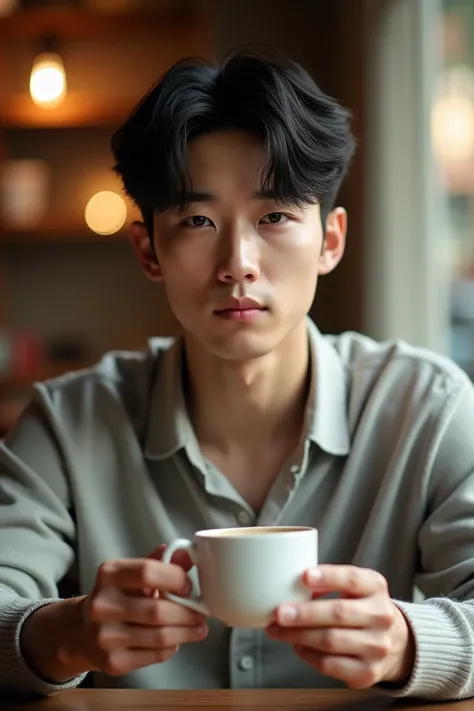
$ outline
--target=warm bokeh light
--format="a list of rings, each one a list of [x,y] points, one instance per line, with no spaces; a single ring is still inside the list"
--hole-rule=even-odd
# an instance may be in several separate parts
[[[2,17],[10,14],[19,9],[19,0],[0,0],[0,17]]]
[[[30,93],[33,100],[37,105],[44,107],[50,106],[52,107],[56,106],[63,101],[66,93],[66,75],[62,59],[57,53],[41,53],[36,58],[33,64],[30,80]]]
[[[474,155],[474,105],[468,97],[446,97],[439,100],[435,105],[433,112],[433,142],[436,153],[441,160],[454,161],[462,161],[471,159]]]
[[[474,73],[467,67],[460,66],[446,72],[441,78],[434,104],[432,116],[432,137],[434,152],[441,162],[451,162],[468,161],[474,158]]]
[[[93,196],[87,204],[85,211],[85,219],[87,224],[92,231],[101,235],[110,235],[115,233],[121,229],[125,222],[127,217],[127,208],[125,202],[121,196],[111,191],[101,191]]]

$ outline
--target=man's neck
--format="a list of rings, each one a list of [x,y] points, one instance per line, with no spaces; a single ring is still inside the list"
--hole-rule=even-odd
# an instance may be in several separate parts
[[[185,336],[188,388],[188,406],[197,438],[202,447],[209,447],[231,456],[234,449],[245,449],[251,452],[257,448],[278,443],[282,445],[295,441],[301,434],[308,391],[309,375],[309,350],[306,324],[304,320],[276,350],[260,358],[241,363],[220,359],[207,352]]]

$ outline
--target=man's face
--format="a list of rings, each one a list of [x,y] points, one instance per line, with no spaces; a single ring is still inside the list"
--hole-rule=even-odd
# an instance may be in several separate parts
[[[189,171],[193,191],[187,210],[164,212],[154,217],[154,244],[159,269],[151,275],[162,279],[171,308],[186,334],[219,357],[239,361],[261,356],[273,350],[302,322],[312,303],[319,274],[329,272],[342,257],[345,228],[345,213],[341,209],[331,214],[332,228],[323,249],[324,238],[319,205],[310,205],[302,209],[284,207],[268,197],[260,194],[262,170],[266,162],[261,142],[248,133],[228,131],[205,135],[193,141],[189,149]]]

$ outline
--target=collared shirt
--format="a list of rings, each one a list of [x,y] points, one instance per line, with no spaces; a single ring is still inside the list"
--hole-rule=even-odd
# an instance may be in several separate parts
[[[311,321],[307,321],[312,373],[303,445],[276,478],[260,512],[253,511],[224,475],[203,458],[186,410],[182,386],[182,341],[153,339],[144,353],[109,353],[96,367],[36,386],[34,400],[0,450],[0,690],[29,690],[48,694],[79,682],[56,686],[38,678],[22,659],[19,641],[22,622],[36,607],[58,598],[58,589],[66,579],[81,595],[91,592],[99,565],[106,559],[146,556],[159,545],[179,537],[192,538],[197,529],[257,525],[308,525],[320,529],[319,561],[337,564],[347,563],[378,570],[386,577],[391,595],[407,617],[416,637],[417,661],[411,681],[400,693],[444,698],[474,693],[474,608],[470,601],[474,588],[474,388],[464,373],[448,360],[402,343],[378,343],[354,333],[323,337]],[[229,629],[217,620],[209,620],[209,638],[198,644],[186,645],[167,663],[140,669],[120,678],[93,674],[95,685],[146,688],[235,688],[339,686],[338,682],[319,674],[296,656],[291,646],[271,639],[261,630]],[[429,598],[422,602],[412,602],[415,585]]]

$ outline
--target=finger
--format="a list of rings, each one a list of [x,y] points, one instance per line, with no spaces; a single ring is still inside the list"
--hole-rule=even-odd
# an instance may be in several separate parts
[[[208,635],[208,629],[205,623],[198,626],[188,627],[146,627],[139,625],[133,625],[117,623],[111,623],[101,629],[97,637],[97,645],[100,649],[113,651],[119,648],[130,649],[169,649],[184,644],[201,641]]]
[[[192,568],[194,564],[191,559],[187,551],[182,549],[175,552],[172,557],[172,563],[178,565],[186,571],[188,571]],[[161,561],[163,554],[166,548],[166,544],[162,544],[156,549],[147,557],[151,559],[159,560]]]
[[[337,628],[319,629],[303,629],[283,630],[279,627],[279,633],[275,634],[269,631],[270,635],[282,641],[307,648],[319,653],[341,656],[353,656],[358,658],[372,661],[383,660],[390,654],[391,647],[388,634],[366,630]]]
[[[335,598],[337,599],[313,600],[295,605],[286,604],[279,606],[275,612],[275,622],[282,627],[293,628],[318,627],[371,627],[376,605],[368,603],[367,599],[355,599]]]
[[[142,595],[143,595],[150,598],[154,598],[156,599],[160,597],[159,592],[159,591],[155,589],[155,590],[148,588],[147,588],[142,591]],[[133,591],[128,591],[128,595],[132,596],[133,595],[134,595]],[[136,592],[136,596],[140,596],[140,592]]]
[[[190,594],[192,587],[191,583],[184,570],[179,566],[172,564],[164,564],[159,561],[148,559],[124,559],[102,563],[99,570],[98,578],[101,585],[115,587],[125,591],[130,590],[156,589],[166,592],[172,592],[178,594]]]
[[[353,689],[367,689],[380,681],[380,676],[377,672],[377,667],[373,665],[367,664],[357,658],[323,654],[314,651],[310,649],[297,647],[295,650],[299,657],[325,676],[331,677],[343,681],[348,686]]]
[[[95,606],[91,611],[91,618],[97,622],[120,622],[150,626],[176,625],[181,626],[196,626],[205,622],[205,617],[192,610],[162,598],[157,599],[144,597],[138,598],[122,594],[109,598],[97,599]]]
[[[207,637],[208,631],[207,624],[203,623],[198,626],[149,627],[147,628],[140,626],[128,626],[130,633],[129,641],[127,645],[131,648],[146,648],[165,649],[185,644],[198,642],[203,640]]]
[[[100,668],[104,672],[108,675],[113,676],[122,676],[133,670],[151,665],[168,661],[179,650],[178,646],[170,649],[152,650],[136,650],[120,649],[109,654],[107,656]]]
[[[163,554],[166,547],[166,544],[162,544],[159,546],[150,553],[147,557],[148,558],[157,560],[161,560]]]
[[[378,572],[370,569],[347,565],[332,565],[327,564],[308,569],[304,574],[303,580],[307,586],[319,593],[338,592],[345,595],[357,597],[366,597],[382,591],[387,591],[387,580]]]
[[[156,599],[133,599],[131,598],[123,602],[123,621],[128,623],[145,625],[160,626],[179,626],[186,627],[197,626],[205,622],[204,616],[195,611],[162,598]]]

